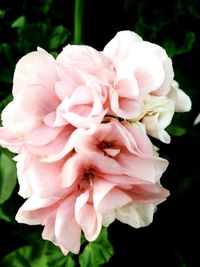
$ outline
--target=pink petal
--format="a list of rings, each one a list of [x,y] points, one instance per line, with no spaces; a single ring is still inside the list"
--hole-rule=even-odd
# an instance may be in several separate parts
[[[69,153],[73,149],[75,140],[74,141],[75,129],[72,125],[68,125],[57,135],[55,139],[54,139],[50,142],[44,145],[31,145],[26,144],[26,148],[29,152],[30,153],[34,155],[42,161],[45,162],[50,162],[57,161],[61,159]]]
[[[116,185],[108,182],[102,179],[95,179],[93,191],[93,197],[94,205],[95,209],[99,212],[105,213],[116,208],[123,206],[132,201],[131,197],[130,197],[125,193],[123,191],[116,187]]]
[[[36,195],[44,198],[49,197],[60,197],[67,194],[68,192],[67,190],[61,187],[61,181],[60,174],[64,161],[62,160],[55,163],[50,163],[42,162],[32,157],[33,158],[29,161],[26,173],[29,179],[33,193]]]
[[[47,198],[49,199],[41,198],[36,197],[38,196],[32,195],[21,207],[18,211],[16,216],[16,220],[20,223],[25,223],[31,225],[43,224],[46,219],[55,209],[57,204],[56,204],[59,199],[57,198]]]
[[[102,215],[95,211],[95,210],[93,206],[89,201],[89,191],[85,191],[84,193],[79,196],[76,200],[75,209],[75,214],[77,223],[80,225],[84,233],[87,240],[91,242],[97,238],[100,232],[102,223]]]
[[[27,198],[31,196],[33,192],[32,186],[29,179],[28,172],[28,165],[29,167],[31,160],[31,156],[25,152],[14,157],[14,160],[17,161],[17,165],[16,163],[17,169],[17,174],[19,185],[19,190],[18,194],[24,198]]]
[[[122,118],[127,119],[131,119],[140,117],[142,113],[141,107],[141,103],[133,99],[127,98],[124,97],[124,98],[118,96],[117,91],[113,89],[110,89],[110,103],[113,113]]]
[[[20,103],[22,107],[23,111],[24,111],[33,116],[42,117],[51,112],[56,110],[56,109],[59,104],[59,102],[55,95],[51,90],[44,86],[38,85],[30,85],[25,88],[25,89],[20,91],[21,95],[21,99]]]
[[[15,153],[21,153],[23,150],[22,143],[17,136],[7,129],[3,127],[0,127],[0,145],[3,147],[7,148],[11,151]]]
[[[94,170],[95,174],[100,176],[106,174],[121,175],[125,172],[124,171],[117,162],[98,153],[92,153],[88,154],[82,154],[84,155],[76,154],[74,155],[68,159],[63,167],[61,174],[62,180],[62,185],[65,187],[70,187],[76,181],[80,182],[83,176],[84,172],[85,171],[90,171],[91,169]]]
[[[85,72],[90,73],[94,73],[98,70],[104,68],[110,67],[110,63],[109,61],[104,55],[93,48],[88,46],[82,45],[67,45],[59,55],[57,58],[57,62],[66,66],[68,65],[73,66]]]
[[[55,140],[55,139],[63,129],[64,128],[57,128],[59,127],[53,128],[49,127],[44,124],[42,124],[40,125],[31,131],[27,133],[26,134],[23,139],[23,142],[28,145],[35,146],[42,146],[47,144]]]
[[[48,217],[44,220],[44,228],[42,233],[42,237],[44,240],[48,240],[52,242],[56,245],[57,245],[57,243],[55,235],[55,228],[56,212],[56,208],[54,211],[50,213]]]
[[[21,93],[19,93],[12,102],[9,103],[2,112],[2,122],[3,126],[9,130],[9,131],[14,133],[18,138],[23,137],[26,133],[27,132],[32,130],[41,125],[41,118],[35,117],[36,116],[31,116],[26,112],[23,110],[20,102],[21,100]]]
[[[55,61],[53,57],[45,51],[40,49],[40,51],[38,51],[32,52],[26,55],[19,60],[16,66],[13,82],[13,95],[15,96],[23,89],[32,84],[40,84],[52,90],[54,90],[54,86],[55,82],[58,78],[55,65]]]
[[[65,254],[67,250],[71,251],[76,254],[79,252],[80,246],[81,227],[78,225],[75,219],[75,213],[74,209],[75,201],[75,197],[76,196],[72,195],[71,196],[67,198],[64,201],[58,208],[56,216],[55,231],[55,235],[59,245],[60,247],[65,249]]]
[[[169,191],[165,189],[158,185],[152,183],[142,182],[141,183],[135,184],[129,192],[129,196],[137,203],[151,203],[158,204],[164,201],[169,195]]]

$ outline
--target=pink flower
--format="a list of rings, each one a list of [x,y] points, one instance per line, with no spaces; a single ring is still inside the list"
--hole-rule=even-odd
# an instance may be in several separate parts
[[[149,94],[158,95],[165,95],[169,92],[173,78],[173,70],[171,60],[167,55],[164,49],[157,45],[148,42],[142,41],[141,37],[134,33],[129,31],[122,31],[117,34],[105,47],[103,52],[113,63],[114,68],[116,72],[116,75],[113,82],[113,85],[110,90],[110,102],[113,113],[122,118],[127,119],[139,119],[143,112],[143,101]]]
[[[139,179],[126,173],[124,169],[119,164],[115,163],[99,153],[94,152],[89,154],[75,154],[69,158],[63,165],[59,176],[56,174],[57,163],[52,163],[51,170],[48,163],[44,163],[47,167],[40,165],[44,169],[35,168],[35,178],[38,182],[38,189],[41,183],[43,188],[48,193],[39,197],[37,193],[32,195],[19,210],[16,217],[18,222],[32,224],[41,224],[45,226],[43,233],[43,238],[51,241],[60,247],[65,255],[69,250],[74,253],[78,253],[80,248],[80,236],[82,228],[86,238],[90,241],[94,240],[98,236],[102,226],[103,217],[109,212],[122,207],[128,204],[133,203],[140,205],[152,204],[156,205],[163,201],[168,195],[168,191],[153,182],[145,180]],[[44,175],[53,171],[51,181],[52,186],[47,188],[45,186],[49,181],[49,176]],[[60,189],[56,181],[60,176],[62,184],[62,189]],[[45,183],[40,178],[42,173],[46,178]],[[60,191],[60,196],[56,193]]]
[[[167,168],[168,162],[154,155],[152,144],[144,131],[141,124],[130,124],[126,122],[119,123],[116,119],[107,120],[107,122],[101,124],[86,131],[81,131],[77,132],[77,140],[75,140],[74,148],[77,153],[84,154],[90,154],[94,152],[103,155],[109,161],[111,165],[119,164],[123,168],[125,172],[139,179],[147,180],[152,182],[156,182]]]
[[[2,146],[9,147],[12,151],[20,153],[26,150],[40,158],[45,158],[52,154],[57,154],[65,147],[66,154],[71,150],[66,151],[67,141],[76,127],[89,128],[94,124],[99,124],[103,119],[107,111],[107,97],[108,93],[106,85],[94,76],[77,69],[71,65],[67,66],[61,63],[61,57],[56,61],[53,57],[42,49],[38,49],[38,51],[30,53],[18,61],[14,75],[13,92],[13,101],[9,103],[2,113],[2,120],[3,128],[0,128],[0,141]]]
[[[156,206],[168,197],[169,192],[160,185],[160,178],[167,167],[168,162],[156,153],[147,134],[157,138],[166,143],[171,140],[165,129],[170,123],[175,110],[180,111],[190,110],[190,100],[173,82],[173,71],[172,64],[164,49],[156,45],[144,41],[135,33],[128,31],[118,33],[106,46],[102,53],[88,46],[66,46],[56,59],[40,48],[36,51],[25,56],[17,63],[14,75],[13,86],[13,99],[2,112],[2,121],[3,127],[0,128],[0,144],[18,154],[14,159],[17,163],[17,172],[19,183],[19,194],[27,200],[17,213],[16,218],[18,222],[30,224],[40,224],[44,226],[42,237],[58,245],[65,255],[69,252],[78,253],[80,249],[80,238],[82,230],[88,242],[95,240],[101,231],[102,225],[107,226],[116,219],[137,228],[147,225],[152,222]]]
[[[63,253],[66,254],[70,251],[74,253],[78,253],[80,248],[80,235],[82,230],[89,241],[96,239],[100,231],[103,223],[107,227],[115,218],[136,227],[148,225],[152,220],[155,206],[164,200],[169,195],[168,191],[162,188],[158,182],[161,175],[165,170],[167,166],[167,162],[154,154],[151,143],[142,128],[140,124],[131,126],[127,123],[120,124],[116,119],[107,119],[106,122],[87,130],[83,129],[76,130],[72,141],[73,151],[59,160],[52,162],[42,162],[33,156],[26,154],[18,155],[16,159],[20,186],[20,194],[24,197],[30,197],[18,212],[16,219],[20,222],[30,224],[44,224],[43,238],[51,241],[62,249]]]

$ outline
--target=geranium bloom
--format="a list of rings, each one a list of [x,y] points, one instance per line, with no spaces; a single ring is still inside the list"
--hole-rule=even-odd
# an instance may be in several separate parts
[[[117,34],[106,46],[103,51],[99,52],[91,47],[70,45],[66,46],[56,59],[42,49],[32,52],[20,59],[16,66],[13,83],[13,101],[2,111],[2,121],[3,127],[0,128],[0,144],[18,154],[15,158],[17,165],[17,173],[20,187],[19,194],[27,200],[19,210],[16,217],[17,221],[29,224],[40,224],[44,226],[42,237],[60,247],[65,255],[70,251],[78,254],[80,247],[80,236],[82,230],[87,240],[92,241],[96,239],[100,232],[102,225],[107,226],[116,219],[137,228],[148,225],[152,221],[156,206],[168,197],[169,192],[161,186],[160,179],[168,164],[166,160],[161,158],[154,150],[148,134],[167,143],[171,140],[165,129],[170,123],[175,111],[188,111],[191,106],[190,98],[181,90],[173,79],[174,75],[171,60],[160,46],[144,41],[136,33],[125,31]]]

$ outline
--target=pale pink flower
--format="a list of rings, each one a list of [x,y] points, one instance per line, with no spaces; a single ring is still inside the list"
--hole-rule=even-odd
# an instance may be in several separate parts
[[[38,51],[32,52],[20,59],[16,66],[13,83],[13,101],[8,104],[2,113],[2,120],[3,128],[0,128],[0,142],[2,146],[10,148],[14,152],[21,153],[25,150],[35,155],[39,158],[46,158],[52,154],[58,154],[65,148],[66,154],[71,150],[66,149],[67,142],[76,127],[89,128],[94,124],[99,124],[103,119],[107,111],[107,99],[108,93],[106,85],[94,76],[77,69],[69,64],[69,66],[62,64],[60,59],[56,61],[53,57],[42,49],[38,49]]]
[[[20,186],[20,194],[24,197],[30,197],[20,209],[16,217],[19,222],[30,224],[44,224],[43,238],[51,241],[62,249],[63,253],[66,254],[70,251],[74,253],[78,253],[80,248],[80,240],[81,228],[89,242],[96,239],[101,229],[102,224],[106,226],[112,222],[115,218],[136,228],[149,224],[152,220],[155,206],[164,200],[169,195],[168,191],[162,188],[158,182],[160,177],[167,167],[167,161],[158,157],[153,151],[152,144],[139,124],[131,125],[125,122],[121,124],[115,119],[107,119],[105,122],[89,129],[79,129],[75,131],[73,140],[71,142],[74,149],[66,156],[54,162],[42,162],[33,156],[26,154],[21,154],[16,157],[17,163],[18,175]]]
[[[116,74],[110,92],[110,104],[113,113],[120,117],[127,119],[138,119],[143,113],[143,101],[149,94],[165,96],[169,92],[174,75],[171,60],[167,55],[164,49],[159,46],[152,43],[143,41],[139,36],[132,32],[128,31],[122,31],[117,34],[105,47],[103,52],[113,63]]]
[[[77,140],[74,140],[74,148],[77,153],[82,154],[89,154],[94,152],[104,155],[104,157],[114,165],[117,163],[123,168],[126,173],[128,173],[136,178],[150,181],[155,182],[159,179],[163,172],[166,170],[168,163],[167,161],[154,155],[152,144],[143,129],[140,123],[131,125],[127,122],[119,122],[115,119],[111,119],[106,122],[101,124],[86,131],[77,131]]]
[[[48,163],[44,163],[47,167],[35,168],[35,175],[40,189],[40,178],[49,176],[43,175],[53,172],[50,176],[52,181],[52,187],[45,188],[50,179],[41,182],[42,186],[46,192],[41,197],[34,193],[18,211],[16,218],[18,222],[30,224],[40,224],[44,225],[43,238],[51,241],[60,247],[65,255],[70,251],[74,253],[78,253],[80,248],[80,240],[81,228],[84,233],[87,240],[92,241],[97,238],[101,229],[103,216],[109,212],[122,207],[128,204],[134,203],[138,205],[142,205],[151,204],[156,205],[165,200],[168,195],[168,191],[162,188],[161,186],[150,181],[139,179],[126,173],[124,169],[116,162],[115,163],[100,153],[93,152],[89,154],[75,154],[69,158],[63,165],[60,173],[60,177],[62,182],[62,187],[61,191],[56,181],[57,177],[56,168],[57,163],[52,163],[48,166]],[[48,197],[48,190],[51,190]],[[51,170],[48,168],[52,164]]]
[[[175,109],[181,111],[187,110],[191,107],[187,96],[173,84],[173,71],[172,64],[164,49],[156,45],[143,41],[137,34],[127,31],[118,33],[108,44],[102,53],[88,46],[66,46],[56,59],[40,48],[36,51],[25,56],[17,63],[14,75],[13,86],[13,101],[2,111],[2,121],[3,127],[0,128],[0,144],[18,154],[15,158],[17,165],[17,173],[20,187],[19,194],[23,197],[28,199],[19,210],[16,217],[17,221],[29,224],[40,224],[44,226],[42,237],[58,245],[65,255],[69,252],[78,253],[80,248],[80,236],[82,230],[88,242],[96,239],[103,225],[107,226],[116,219],[137,228],[148,225],[152,221],[156,206],[168,197],[169,192],[160,185],[160,178],[169,163],[154,152],[152,144],[147,134],[155,137],[165,142],[169,142],[169,137],[165,130],[170,123]]]

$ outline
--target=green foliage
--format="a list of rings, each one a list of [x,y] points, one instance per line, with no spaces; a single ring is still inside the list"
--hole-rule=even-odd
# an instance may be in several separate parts
[[[0,208],[0,220],[6,221],[7,222],[11,222],[12,221],[11,218],[4,213],[1,207]]]
[[[0,204],[2,204],[7,200],[8,200],[12,193],[16,185],[17,180],[16,177],[16,169],[15,164],[12,159],[8,157],[9,156],[2,152],[0,156]]]
[[[25,26],[26,20],[25,16],[21,16],[19,17],[11,24],[11,28],[23,28]]]
[[[183,54],[188,52],[191,51],[192,48],[195,41],[195,33],[190,31],[191,32],[185,32],[184,40],[183,41],[181,45],[176,43],[173,39],[169,39],[165,41],[164,46],[169,56],[172,57],[175,55]]]
[[[13,2],[13,6],[11,9],[8,2],[8,7],[0,8],[0,60],[2,68],[0,74],[0,101],[11,92],[14,69],[17,62],[21,57],[30,52],[36,50],[39,46],[56,56],[58,52],[66,45],[69,43],[69,39],[71,35],[71,31],[66,27],[62,25],[62,21],[58,24],[54,24],[54,13],[52,0],[41,0],[36,2],[31,0],[27,1],[23,1],[23,5],[19,0]]]
[[[79,258],[79,262],[81,267],[87,267],[91,266],[93,267],[97,267],[109,261],[110,259],[113,255],[113,248],[110,242],[108,241],[107,237],[107,229],[105,228],[103,228],[98,238],[94,241],[86,245],[83,251],[80,255]]]
[[[75,263],[71,255],[71,254],[64,256],[60,250],[59,249],[48,242],[47,241],[43,241],[39,246],[32,246],[28,245],[20,248],[10,253],[4,257],[1,263],[1,267],[74,267]]]
[[[195,42],[196,36],[194,29],[198,28],[200,17],[200,11],[199,2],[195,0],[185,0],[187,1],[180,0],[158,1],[154,0],[150,1],[130,0],[126,0],[124,3],[124,9],[126,12],[135,11],[136,14],[135,31],[150,41],[158,43],[159,42],[166,49],[169,56],[172,57],[176,55],[181,55],[190,51],[191,51]],[[190,24],[186,22],[189,20]]]
[[[70,252],[67,256],[63,255],[60,249],[51,243],[37,238],[38,234],[34,235],[29,233],[24,232],[25,237],[30,241],[32,245],[28,245],[21,247],[5,256],[0,263],[2,267],[73,267],[77,266],[74,258]],[[107,229],[103,228],[98,238],[93,242],[85,244],[85,240],[82,240],[85,245],[83,252],[76,257],[79,258],[80,267],[86,267],[88,266],[97,267],[109,261],[113,254],[113,249],[111,244],[107,238]]]
[[[12,160],[13,154],[6,151],[2,149],[0,155],[0,220],[11,222],[12,220],[12,215],[9,213],[12,213],[12,208],[9,207],[9,201],[8,201],[12,194],[17,182],[16,171],[16,167],[14,161]]]
[[[51,52],[58,49],[58,48],[66,45],[67,41],[68,38],[70,34],[68,30],[66,29],[61,25],[54,27],[44,23],[38,23],[36,24],[28,24],[24,27],[23,27],[18,30],[20,44],[22,48],[23,47],[24,51],[28,53],[31,50],[35,50],[37,46],[39,46]]]
[[[72,259],[72,254],[70,253],[66,256],[63,255],[60,249],[54,246],[54,245],[50,243],[49,242],[46,250],[47,264],[48,267],[75,267],[75,262],[73,258]]]

